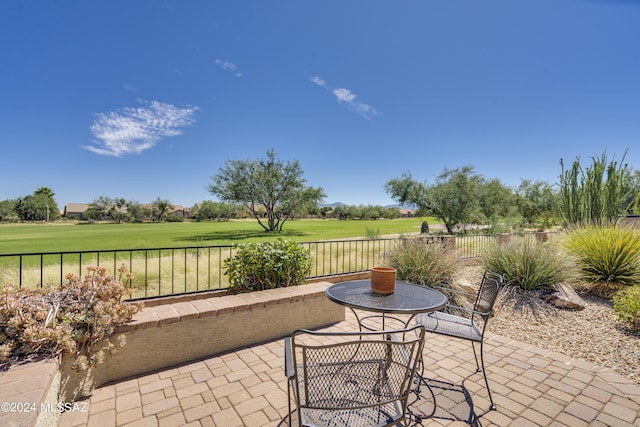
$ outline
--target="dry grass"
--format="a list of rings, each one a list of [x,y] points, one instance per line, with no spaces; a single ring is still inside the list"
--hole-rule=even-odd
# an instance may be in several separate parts
[[[0,269],[0,285],[13,284],[34,289],[42,284],[59,284],[65,277],[67,273],[84,274],[81,270],[88,265],[98,265],[105,266],[111,275],[122,263],[136,276],[131,284],[127,283],[133,290],[132,298],[140,298],[224,288],[229,286],[228,278],[224,273],[224,260],[235,253],[235,248],[223,248],[219,249],[155,250],[141,250],[131,254],[127,251],[113,255],[109,253],[104,254],[98,259],[95,254],[84,254],[81,267],[77,258],[65,258],[61,268],[58,258],[44,258],[42,272],[39,266],[39,259],[30,259],[20,269],[17,265]],[[310,251],[312,259],[312,269],[311,276],[321,276],[368,269],[383,262],[384,252],[392,247],[379,245],[375,242],[356,243],[352,245],[340,241],[307,244],[306,249]]]

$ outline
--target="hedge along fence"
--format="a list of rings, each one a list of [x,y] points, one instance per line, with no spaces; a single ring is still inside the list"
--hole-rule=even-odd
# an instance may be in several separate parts
[[[122,264],[135,276],[129,285],[132,289],[131,299],[141,299],[229,288],[229,281],[225,273],[224,260],[235,255],[236,251],[234,245],[215,246],[133,249],[102,251],[56,252],[0,255],[0,285],[11,284],[21,287],[36,287],[45,284],[62,284],[67,273],[82,275],[87,266],[94,265],[104,266],[114,273]],[[509,235],[470,235],[466,236],[446,236],[402,237],[390,239],[353,239],[307,242],[299,243],[311,254],[311,272],[308,279],[368,271],[374,266],[384,264],[384,254],[407,239],[421,239],[427,244],[440,244],[452,250],[461,258],[479,257],[483,250],[498,239],[506,239]],[[541,239],[539,235],[529,233],[525,237]]]

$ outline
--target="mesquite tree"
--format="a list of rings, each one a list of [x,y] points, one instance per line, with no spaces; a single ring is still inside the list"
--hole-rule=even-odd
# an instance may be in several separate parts
[[[503,218],[509,214],[510,207],[515,204],[512,191],[496,179],[487,180],[475,172],[473,166],[468,165],[459,168],[451,169],[446,168],[436,179],[434,185],[428,185],[414,180],[410,173],[405,173],[399,178],[394,178],[385,183],[385,190],[396,201],[403,204],[407,203],[415,205],[421,210],[431,213],[441,219],[447,228],[447,232],[451,234],[458,228],[471,224],[487,223],[498,218]]]
[[[320,203],[325,196],[324,189],[305,186],[306,181],[303,177],[303,171],[299,161],[285,162],[277,159],[274,150],[268,150],[266,159],[246,160],[227,160],[224,167],[220,168],[217,174],[212,177],[213,182],[209,187],[210,192],[224,202],[242,204],[267,232],[280,231],[287,220],[292,218],[306,205],[310,203]],[[267,220],[265,225],[263,218]]]

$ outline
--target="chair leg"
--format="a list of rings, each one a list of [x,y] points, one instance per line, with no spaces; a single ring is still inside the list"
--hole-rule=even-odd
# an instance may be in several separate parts
[[[289,427],[292,427],[292,417],[291,398],[291,385],[289,380],[287,385],[288,403],[288,413],[289,423]]]
[[[484,356],[483,347],[483,341],[481,341],[480,344],[480,358],[482,369],[481,367],[484,378],[485,384],[487,389],[491,405],[489,410],[496,410],[496,406],[493,401],[488,381],[484,364],[484,359],[483,354]]]
[[[478,372],[478,373],[484,370],[485,369],[481,368],[478,358],[475,346],[475,341],[471,341],[471,345],[472,347],[477,368],[476,367],[476,372]],[[481,360],[482,358],[482,342],[481,344]]]
[[[422,382],[424,377],[425,367],[424,358],[422,355],[419,359],[420,369],[419,377],[417,379],[417,387],[416,389],[418,394],[420,393],[421,389]]]

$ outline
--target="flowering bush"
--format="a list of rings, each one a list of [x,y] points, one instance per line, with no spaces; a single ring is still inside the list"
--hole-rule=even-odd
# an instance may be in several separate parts
[[[58,287],[49,286],[38,289],[17,289],[12,285],[5,286],[0,293],[0,362],[8,362],[19,357],[42,354],[51,356],[64,355],[73,355],[75,359],[73,369],[82,370],[102,363],[107,352],[112,353],[119,346],[124,345],[123,335],[112,341],[115,328],[128,322],[142,307],[142,303],[128,303],[123,301],[123,297],[129,295],[131,291],[125,288],[120,281],[124,275],[129,282],[133,277],[122,264],[119,270],[119,277],[107,276],[105,267],[88,267],[86,275],[82,279],[72,273],[66,276],[67,282]]]

